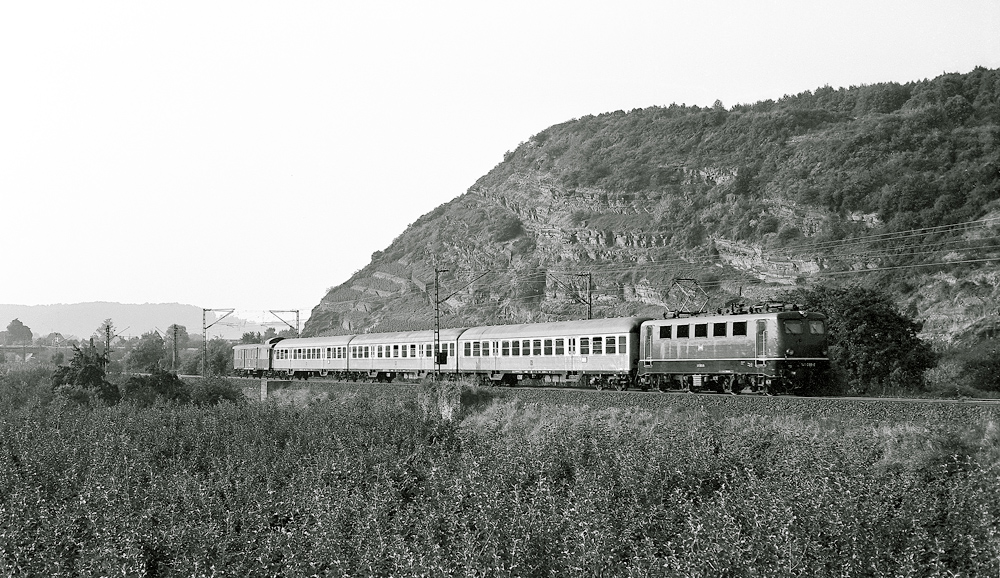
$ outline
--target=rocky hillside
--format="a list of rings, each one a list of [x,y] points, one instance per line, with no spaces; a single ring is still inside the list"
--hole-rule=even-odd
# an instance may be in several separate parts
[[[835,89],[825,87],[780,99],[726,108],[720,101],[710,108],[670,105],[590,116],[553,126],[531,137],[461,196],[419,218],[347,282],[331,289],[312,313],[304,331],[306,335],[429,328],[435,323],[435,270],[439,271],[441,327],[572,318],[599,317],[638,313],[660,314],[664,308],[721,308],[732,302],[770,299],[801,283],[855,283],[876,285],[892,293],[906,310],[925,322],[927,336],[949,339],[995,325],[1000,316],[1000,71],[979,68],[967,74],[949,74],[930,80]]]

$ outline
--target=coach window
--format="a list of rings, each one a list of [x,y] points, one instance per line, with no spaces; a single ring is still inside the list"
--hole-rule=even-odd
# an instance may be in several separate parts
[[[543,354],[549,356],[553,354],[553,339],[545,339],[543,345]]]
[[[703,338],[708,337],[708,323],[702,324],[695,324],[695,338]]]
[[[530,340],[521,340],[522,351],[522,355],[527,356],[531,355],[531,344]]]
[[[676,338],[690,338],[690,325],[677,325]]]
[[[809,320],[809,329],[811,334],[825,334],[825,323],[821,320]]]
[[[747,336],[747,321],[741,321],[739,322],[733,322],[732,335],[735,336]]]
[[[713,323],[713,336],[718,337],[727,336],[727,324],[723,322],[719,323]]]
[[[565,349],[564,345],[565,341],[563,338],[556,338],[555,341],[555,355],[565,355]]]
[[[582,337],[580,340],[580,355],[590,355],[590,338]]]
[[[501,356],[510,356],[510,341],[501,341]]]
[[[577,350],[576,349],[576,338],[569,338],[567,343],[568,347],[568,354],[571,355],[575,355]]]
[[[541,339],[536,339],[532,341],[532,356],[539,356],[542,354]]]
[[[801,321],[797,320],[787,320],[784,322],[785,334],[803,334],[803,325]]]
[[[481,356],[481,346],[480,342],[476,341],[477,342],[472,342],[472,348],[471,357],[477,357]]]
[[[610,336],[606,338],[605,345],[605,353],[609,355],[613,355],[617,353],[617,345],[616,347],[617,340],[615,336]]]
[[[470,342],[465,342],[464,345],[463,352],[463,356],[467,357],[471,357],[472,355],[472,343]]]
[[[512,341],[512,356],[520,356],[520,342],[519,340],[516,340]]]
[[[408,348],[405,344],[401,346],[401,357],[405,358],[408,357]]]
[[[410,357],[417,357],[417,348],[416,344],[410,344],[409,347],[410,353]]]
[[[592,355],[599,355],[603,354],[603,337],[593,337],[591,343]]]
[[[392,348],[392,357],[394,358],[398,358],[399,356],[399,346],[397,345],[393,345]]]

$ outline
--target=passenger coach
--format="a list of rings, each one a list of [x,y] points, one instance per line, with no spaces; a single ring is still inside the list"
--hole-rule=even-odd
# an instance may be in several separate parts
[[[635,381],[639,348],[638,335],[640,324],[649,318],[632,317],[579,321],[570,321],[479,327],[466,329],[458,339],[458,373],[475,375],[495,383],[515,384],[524,379],[532,379],[550,383],[571,383],[585,385],[627,387]]]

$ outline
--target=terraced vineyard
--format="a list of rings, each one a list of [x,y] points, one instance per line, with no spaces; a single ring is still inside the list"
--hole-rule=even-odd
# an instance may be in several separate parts
[[[491,390],[369,384],[286,390],[278,397],[304,404],[251,403],[203,408],[172,406],[83,409],[49,404],[23,407],[3,416],[0,456],[0,575],[303,576],[662,576],[889,576],[996,575],[1000,569],[1000,438],[996,406],[931,403],[918,404],[544,390]]]

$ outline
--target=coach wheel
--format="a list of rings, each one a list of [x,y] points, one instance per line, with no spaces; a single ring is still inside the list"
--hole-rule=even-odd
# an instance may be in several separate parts
[[[599,376],[598,376],[594,378],[594,385],[595,389],[599,390],[603,390],[604,388],[604,384],[603,379]]]

